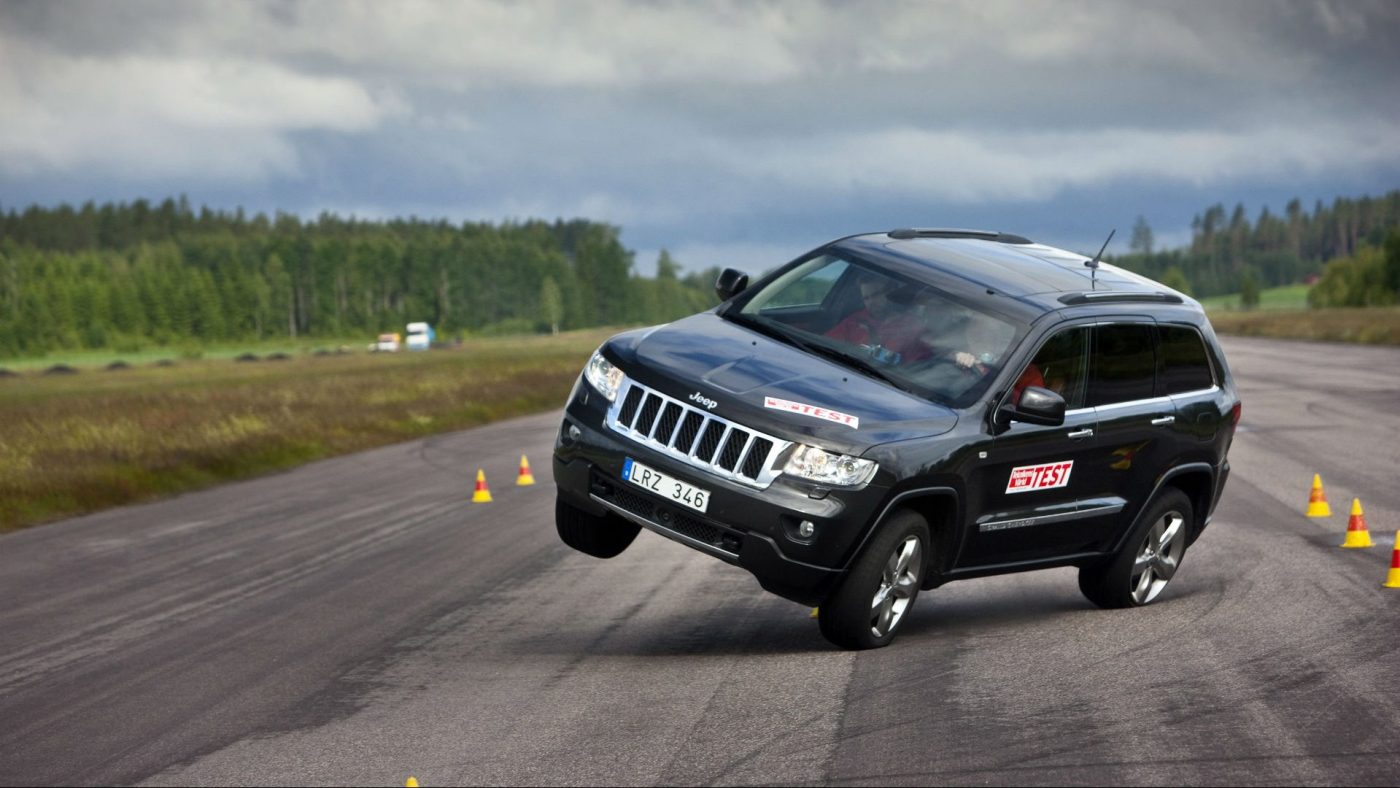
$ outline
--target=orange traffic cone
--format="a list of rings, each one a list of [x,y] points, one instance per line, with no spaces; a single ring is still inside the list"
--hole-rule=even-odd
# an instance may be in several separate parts
[[[1387,581],[1382,585],[1389,588],[1400,588],[1400,531],[1397,531],[1395,545],[1392,556],[1391,565],[1388,574]]]
[[[1327,502],[1319,475],[1315,474],[1306,512],[1306,516],[1313,517],[1323,517],[1331,515],[1330,507]]]
[[[522,454],[521,458],[517,481],[517,486],[535,485],[535,480],[532,474],[526,457]]]
[[[472,498],[472,503],[492,502],[492,497],[486,483],[483,470],[479,469],[476,479],[475,488]]]
[[[1340,547],[1351,548],[1366,548],[1374,546],[1370,536],[1359,500],[1354,498],[1344,543]]]

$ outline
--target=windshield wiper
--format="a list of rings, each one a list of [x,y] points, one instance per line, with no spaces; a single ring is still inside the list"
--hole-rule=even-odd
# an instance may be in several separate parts
[[[841,351],[841,350],[818,343],[805,342],[793,336],[792,340],[808,351],[816,353],[853,367],[892,385],[904,391],[913,393],[909,387],[871,362],[859,356]]]
[[[727,316],[735,322],[786,342],[806,351],[832,359],[877,378],[906,392],[916,393],[907,385],[865,359],[818,342],[808,341],[777,325],[746,315],[740,311]]]

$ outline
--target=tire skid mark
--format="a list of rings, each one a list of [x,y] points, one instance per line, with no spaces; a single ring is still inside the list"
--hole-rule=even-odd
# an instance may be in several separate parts
[[[116,629],[131,622],[156,617],[170,607],[172,597],[200,593],[200,588],[179,587],[178,581],[193,575],[208,585],[208,575],[185,561],[165,561],[165,553],[143,554],[143,560],[150,569],[125,575],[120,586],[110,583],[85,587],[54,602],[66,606],[82,604],[87,600],[123,596],[127,587],[145,588],[149,586],[153,575],[172,587],[170,593],[157,596],[148,602],[107,617],[79,629],[68,631],[60,638],[38,643],[0,658],[0,677],[9,662],[42,650],[62,648],[73,642],[99,637],[102,632]],[[232,550],[241,550],[257,557],[255,561],[237,568],[238,573],[253,576],[260,575],[266,567],[291,561],[303,563],[325,554],[321,540],[307,546],[312,559],[300,559],[290,553],[270,554],[266,551],[246,549],[267,543],[269,537],[254,528],[232,531],[222,546]],[[385,524],[377,519],[365,523],[361,533],[374,533]],[[415,514],[430,508],[422,505],[403,510],[405,514]],[[322,523],[340,522],[350,517],[338,516]],[[226,585],[231,578],[215,578],[220,585]],[[163,567],[170,565],[178,568],[168,570]],[[298,530],[306,532],[316,529],[304,528]],[[372,507],[375,512],[385,507]],[[5,685],[0,678],[0,690]]]
[[[258,576],[240,584],[214,591],[203,598],[170,606],[169,600],[158,600],[140,612],[117,622],[104,621],[55,641],[40,643],[0,659],[0,692],[9,692],[73,665],[114,651],[131,642],[298,581],[394,541],[409,530],[429,522],[457,506],[453,503],[436,507],[423,515],[400,520],[395,524],[377,527],[365,535],[337,544],[314,558]]]

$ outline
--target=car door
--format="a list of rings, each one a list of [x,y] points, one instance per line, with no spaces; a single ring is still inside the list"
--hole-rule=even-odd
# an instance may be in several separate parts
[[[1083,469],[1092,494],[1081,503],[1092,513],[1083,520],[1084,535],[1093,540],[1086,546],[1098,550],[1112,549],[1150,493],[1178,444],[1173,428],[1177,408],[1170,397],[1159,394],[1157,387],[1157,335],[1155,322],[1149,317],[1124,316],[1101,322],[1094,328],[1087,401],[1098,413],[1097,451]]]
[[[970,529],[957,562],[959,569],[1031,561],[1077,551],[1085,541],[1081,533],[1081,500],[1097,491],[1081,471],[1097,450],[1095,408],[1084,406],[1092,325],[1073,325],[1058,329],[1046,338],[1014,381],[1033,363],[1048,387],[1065,397],[1067,406],[1064,424],[1052,427],[1016,422],[991,440],[985,455],[976,458],[969,477]]]
[[[1165,323],[1158,323],[1159,342],[1157,386],[1159,394],[1171,397],[1175,407],[1173,430],[1182,444],[1181,454],[1200,453],[1209,462],[1210,453],[1190,444],[1211,441],[1218,435],[1222,424],[1229,414],[1209,360],[1204,341],[1199,331],[1192,325]]]

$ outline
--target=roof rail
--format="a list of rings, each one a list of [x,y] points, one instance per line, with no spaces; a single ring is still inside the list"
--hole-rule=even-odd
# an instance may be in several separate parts
[[[1117,302],[1148,302],[1180,304],[1185,302],[1179,295],[1163,292],[1140,292],[1099,291],[1091,292],[1070,293],[1062,296],[1057,300],[1067,305],[1076,305],[1092,303]]]
[[[887,235],[892,238],[902,240],[918,238],[973,238],[1012,244],[1031,244],[1030,240],[1021,236],[998,232],[961,229],[923,228],[900,228],[889,231]]]

